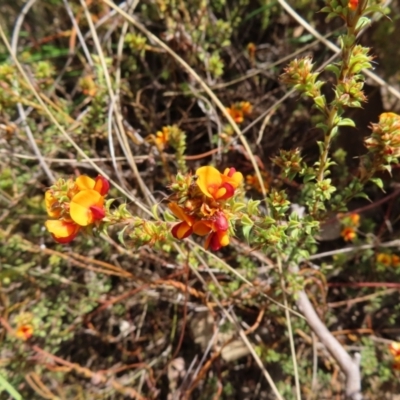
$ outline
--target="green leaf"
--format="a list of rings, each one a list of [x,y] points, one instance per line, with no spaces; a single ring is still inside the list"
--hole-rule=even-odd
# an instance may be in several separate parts
[[[105,208],[108,210],[109,210],[111,205],[115,200],[116,199],[108,199],[105,204]]]
[[[307,260],[308,259],[310,255],[308,251],[303,249],[300,250],[299,248],[298,252],[299,256],[300,256],[305,260]]]
[[[361,17],[358,21],[356,26],[356,30],[360,30],[366,27],[370,24],[370,19],[366,17]]]
[[[391,176],[392,174],[392,170],[391,165],[384,165],[383,167]]]
[[[288,222],[288,227],[291,228],[296,228],[300,226],[300,222],[297,220],[290,219],[294,217],[296,218],[298,216],[295,214],[291,214],[289,218],[290,218]]]
[[[327,6],[323,7],[320,11],[321,12],[329,13],[331,10],[331,8],[329,7],[325,7]]]
[[[326,103],[325,96],[321,95],[314,98],[314,101],[316,105],[319,109],[324,110],[326,105]]]
[[[385,193],[384,188],[383,182],[381,178],[373,177],[374,178],[370,178],[370,181],[374,183]]]
[[[118,239],[120,243],[124,246],[125,246],[124,235],[125,231],[128,227],[129,226],[125,226],[118,234]]]
[[[251,230],[254,227],[251,225],[247,225],[242,227],[243,234],[247,241],[249,241],[249,238]]]
[[[316,178],[315,173],[308,173],[304,175],[303,180],[304,183],[310,182],[312,180]]]
[[[315,126],[318,128],[322,129],[325,134],[328,130],[329,129],[327,125],[323,123],[319,123]]]
[[[232,211],[235,213],[242,210],[246,208],[246,204],[241,202],[236,202],[233,204]]]
[[[368,7],[367,7],[365,11],[364,10],[364,15],[368,14],[369,13],[374,13],[376,12],[385,15],[384,9],[379,5],[372,5]]]
[[[260,201],[256,200],[249,200],[247,207],[247,210],[250,215],[257,215],[258,213],[258,208],[260,204]]]
[[[348,118],[344,118],[340,120],[337,125],[340,126],[348,126],[355,127],[355,123],[352,119]]]
[[[155,220],[159,221],[160,219],[158,213],[158,203],[154,204],[151,208],[151,211],[153,216]]]
[[[334,73],[336,77],[339,77],[340,73],[340,70],[338,66],[337,68],[337,66],[333,64],[329,64],[325,69],[326,71],[330,71]]]
[[[242,225],[247,226],[253,226],[254,224],[254,222],[245,214],[244,214],[241,219],[241,221]]]
[[[271,224],[271,225],[276,223],[276,220],[274,218],[267,216],[265,216],[263,222],[266,224]]]
[[[328,21],[336,17],[337,17],[337,13],[333,12],[332,12],[328,14],[327,19]]]
[[[297,239],[299,235],[299,231],[300,232],[298,228],[293,229],[290,233],[290,237],[294,239]]]
[[[356,198],[363,198],[371,202],[372,202],[371,200],[366,193],[362,192],[359,193],[354,196]]]
[[[165,211],[164,212],[164,220],[167,222],[176,222],[176,218],[167,210]]]
[[[338,132],[338,127],[336,126],[332,128],[331,132],[331,136],[332,138],[336,136]]]

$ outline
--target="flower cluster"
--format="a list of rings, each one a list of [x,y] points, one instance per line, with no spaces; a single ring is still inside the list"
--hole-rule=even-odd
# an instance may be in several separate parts
[[[357,236],[357,235],[356,231],[359,226],[360,216],[359,214],[354,213],[344,218],[343,217],[342,223],[344,227],[341,232],[341,235],[345,241],[353,241]]]
[[[378,263],[388,267],[396,267],[400,266],[400,258],[398,255],[394,254],[382,253],[378,253],[376,257],[377,264]]]
[[[371,136],[367,138],[364,142],[369,151],[376,154],[383,159],[381,164],[389,164],[393,162],[397,162],[397,160],[400,156],[400,116],[391,112],[386,113],[382,113],[379,118],[379,122],[375,124],[371,124],[372,132]]]
[[[252,111],[252,106],[250,102],[246,101],[243,101],[232,104],[229,108],[228,106],[226,110],[233,119],[237,124],[241,124],[244,120],[245,117],[250,115]]]
[[[233,168],[228,168],[222,173],[213,167],[208,166],[197,169],[196,174],[197,179],[194,181],[190,176],[186,177],[182,177],[171,187],[176,193],[176,201],[171,202],[168,206],[171,211],[181,222],[173,226],[171,233],[176,239],[184,239],[194,233],[200,236],[207,236],[205,243],[205,248],[215,251],[229,244],[229,222],[233,217],[229,210],[229,206],[226,201],[232,198],[243,179],[242,174]]]
[[[100,175],[93,179],[87,176],[82,175],[75,180],[70,179],[66,181],[61,179],[54,184],[45,194],[45,201],[47,212],[52,219],[45,222],[46,227],[56,241],[60,243],[67,243],[73,240],[81,229],[96,224],[104,218],[106,214],[104,206],[104,198],[107,194],[109,190],[109,183],[105,178]]]

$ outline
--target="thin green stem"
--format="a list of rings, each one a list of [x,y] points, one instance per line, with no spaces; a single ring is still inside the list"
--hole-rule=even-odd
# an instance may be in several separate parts
[[[332,139],[332,133],[335,126],[335,118],[336,120],[338,110],[334,105],[328,112],[328,122],[327,120],[328,130],[325,135],[324,144],[324,148],[322,153],[320,156],[319,167],[317,175],[317,181],[320,182],[324,179],[324,173],[325,171]]]

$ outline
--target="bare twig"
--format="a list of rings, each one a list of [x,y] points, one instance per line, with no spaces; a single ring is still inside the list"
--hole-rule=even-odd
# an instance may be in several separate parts
[[[17,105],[18,112],[23,123],[24,128],[29,142],[31,146],[33,151],[38,159],[40,165],[50,181],[54,181],[55,177],[44,159],[39,148],[36,143],[34,136],[27,121],[27,117],[24,108],[21,103],[18,102]],[[19,33],[25,17],[32,6],[35,4],[36,0],[29,0],[25,5],[18,17],[15,26],[12,36],[11,48],[12,48],[14,54],[17,54],[18,41],[19,37]],[[15,84],[17,87],[18,83],[16,80]]]
[[[346,388],[345,386],[346,397],[350,400],[362,400],[363,398],[361,391],[361,377],[359,365],[360,355],[356,354],[354,359],[349,355],[339,342],[326,327],[317,314],[307,295],[304,291],[299,291],[298,296],[297,305],[307,321],[308,324],[324,346],[325,346],[335,360],[336,360],[346,377]]]

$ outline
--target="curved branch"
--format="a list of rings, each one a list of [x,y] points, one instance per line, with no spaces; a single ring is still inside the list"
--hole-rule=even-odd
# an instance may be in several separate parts
[[[360,355],[356,354],[354,359],[349,355],[339,342],[326,327],[317,314],[305,291],[299,291],[298,296],[297,304],[310,327],[317,336],[322,344],[325,346],[335,360],[336,360],[346,377],[346,389],[345,391],[347,399],[352,400],[362,400],[363,398],[361,391],[361,377],[359,364],[360,360]]]

